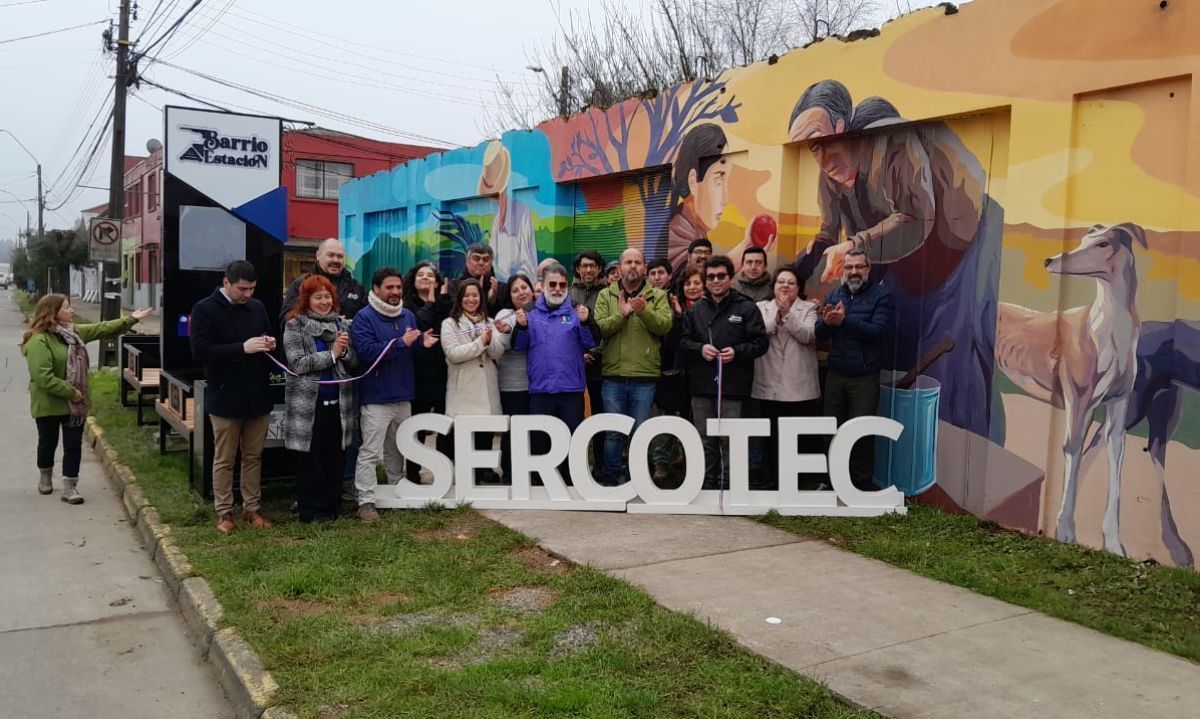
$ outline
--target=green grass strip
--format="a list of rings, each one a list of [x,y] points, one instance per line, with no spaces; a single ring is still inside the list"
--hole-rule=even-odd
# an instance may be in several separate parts
[[[865,519],[765,516],[761,521],[772,526],[817,539],[928,577],[1200,662],[1200,574],[1193,569],[1164,567],[1152,562],[1137,562],[1102,551],[1011,531],[970,516],[957,516],[929,506],[910,505],[908,514]]]
[[[135,474],[199,574],[207,579],[225,609],[225,622],[236,627],[255,648],[281,687],[280,701],[305,717],[438,719],[575,717],[855,719],[878,716],[845,706],[820,684],[798,676],[736,646],[729,636],[691,618],[659,608],[648,595],[599,572],[559,563],[537,550],[531,540],[468,509],[395,511],[371,526],[347,519],[325,526],[303,526],[291,518],[289,488],[267,488],[264,509],[278,526],[267,531],[241,526],[228,538],[215,533],[212,507],[197,505],[189,494],[184,453],[159,456],[153,427],[136,428],[134,413],[119,407],[116,375],[104,372],[93,377],[93,411],[109,442]]]

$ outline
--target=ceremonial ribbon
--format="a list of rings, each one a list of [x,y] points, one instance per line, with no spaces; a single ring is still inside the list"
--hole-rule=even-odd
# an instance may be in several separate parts
[[[319,385],[340,385],[358,381],[371,373],[384,358],[397,342],[401,341],[401,338],[392,338],[385,346],[380,354],[366,371],[354,377],[330,380],[315,380],[305,377],[294,371],[271,354],[267,353],[267,358],[283,371],[292,376]]]

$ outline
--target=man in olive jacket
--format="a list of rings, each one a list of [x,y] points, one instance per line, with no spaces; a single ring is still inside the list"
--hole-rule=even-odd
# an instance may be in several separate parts
[[[606,412],[624,414],[634,419],[633,431],[650,416],[660,371],[660,348],[663,337],[670,331],[673,317],[666,294],[647,283],[644,257],[639,249],[629,248],[622,253],[620,261],[620,280],[602,290],[596,301],[594,321],[603,339],[602,348],[603,403]],[[610,433],[605,444],[603,470],[597,479],[601,484],[614,485],[629,478],[627,471],[622,472],[622,457],[625,441],[618,433]]]
[[[762,316],[756,304],[731,286],[734,274],[733,262],[723,255],[708,259],[705,268],[705,296],[694,304],[685,315],[684,336],[680,342],[680,352],[684,359],[688,378],[694,424],[701,433],[705,450],[705,472],[704,489],[723,489],[728,487],[728,441],[707,435],[707,420],[711,418],[741,418],[743,401],[750,396],[754,377],[755,360],[769,350],[769,341]],[[718,362],[722,365],[718,383]]]

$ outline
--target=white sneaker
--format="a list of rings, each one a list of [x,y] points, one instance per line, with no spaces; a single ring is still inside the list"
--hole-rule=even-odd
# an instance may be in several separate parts
[[[78,478],[64,478],[64,488],[60,498],[64,502],[69,504],[76,505],[84,503],[84,499],[77,491]]]

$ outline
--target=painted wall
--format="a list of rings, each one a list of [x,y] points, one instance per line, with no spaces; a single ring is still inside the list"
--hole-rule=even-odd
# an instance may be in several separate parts
[[[910,430],[897,446],[881,447],[879,481],[895,482],[923,499],[1022,529],[1165,563],[1193,565],[1200,546],[1200,146],[1200,91],[1200,10],[1195,3],[1079,0],[976,0],[949,16],[936,7],[889,22],[879,37],[851,43],[828,41],[659,95],[506,134],[498,141],[428,157],[345,186],[340,199],[341,235],[359,272],[433,257],[447,270],[461,270],[465,245],[478,238],[496,245],[501,278],[552,254],[563,258],[594,244],[633,246],[680,263],[689,239],[704,235],[736,259],[750,242],[766,243],[774,265],[797,261],[812,297],[831,290],[839,258],[852,243],[864,247],[875,261],[874,276],[898,298],[899,322],[885,344],[885,364],[900,374],[930,360],[911,393],[885,386],[879,412],[902,420]],[[777,237],[749,229],[759,216],[778,227]]]

